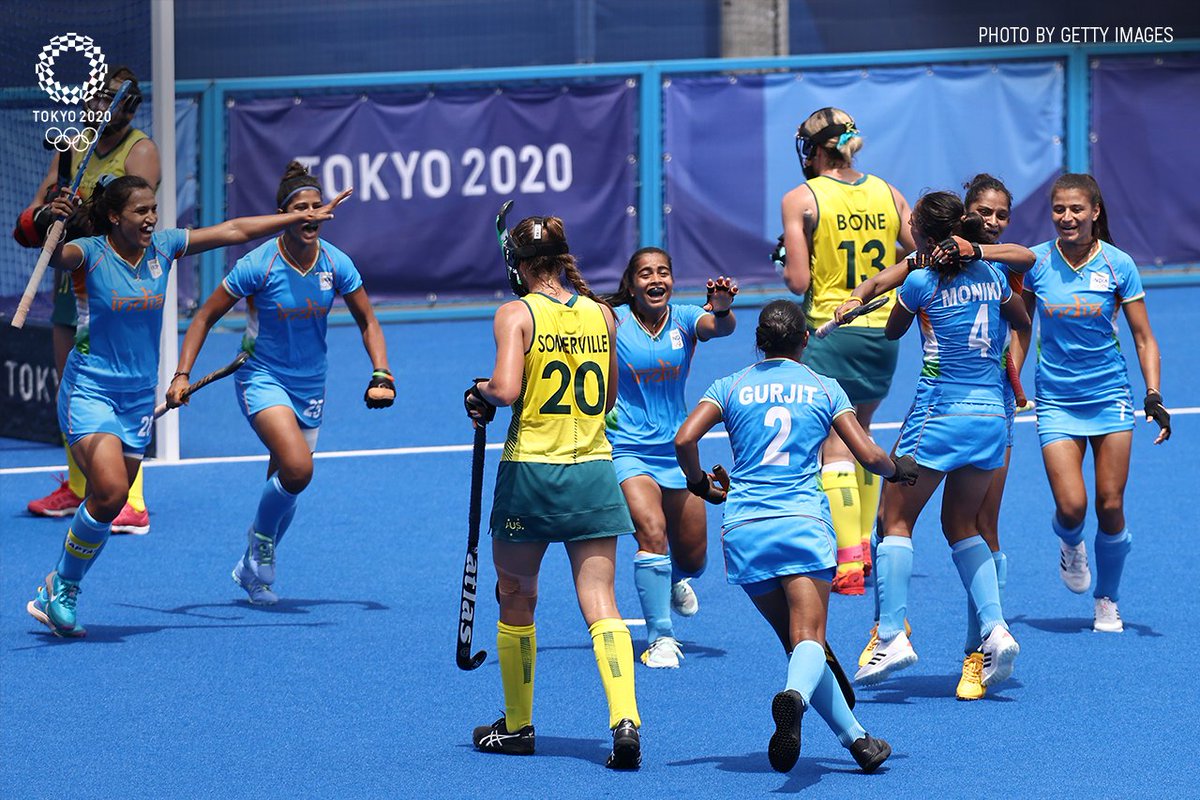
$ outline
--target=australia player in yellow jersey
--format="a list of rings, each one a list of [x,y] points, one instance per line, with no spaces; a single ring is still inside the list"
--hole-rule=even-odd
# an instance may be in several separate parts
[[[633,649],[629,631],[617,608],[614,590],[616,536],[633,532],[633,524],[617,481],[605,428],[605,416],[614,406],[617,396],[615,327],[612,309],[594,296],[569,252],[561,218],[527,217],[509,233],[504,226],[505,204],[497,223],[512,289],[520,299],[501,305],[495,316],[496,363],[490,378],[474,382],[464,396],[468,413],[480,425],[492,420],[497,406],[512,406],[512,416],[497,477],[490,525],[500,613],[497,642],[506,713],[492,724],[475,728],[472,743],[483,752],[530,756],[535,746],[532,709],[536,648],[534,617],[540,564],[550,542],[565,542],[580,607],[591,634],[596,662],[608,701],[613,747],[606,766],[616,769],[636,769],[640,764],[640,723],[634,691]]]
[[[862,137],[849,113],[831,106],[812,113],[797,131],[796,144],[806,181],[786,194],[781,204],[787,258],[782,275],[791,292],[804,296],[809,326],[815,328],[827,323],[856,286],[915,248],[909,228],[910,208],[900,192],[881,178],[854,169],[853,158],[862,146]],[[857,595],[864,594],[864,579],[870,563],[869,538],[874,526],[880,490],[879,479],[861,467],[835,432],[831,431],[822,449],[822,486],[828,498],[837,538],[838,564],[832,591]],[[888,392],[897,360],[898,344],[884,338],[885,315],[866,314],[822,339],[811,337],[802,362],[818,372],[836,379],[846,392],[863,428],[869,433],[873,413]]]

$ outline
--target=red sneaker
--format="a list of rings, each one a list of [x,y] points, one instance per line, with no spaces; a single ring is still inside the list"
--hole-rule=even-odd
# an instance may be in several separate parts
[[[844,595],[864,595],[865,589],[864,573],[860,568],[836,573],[832,585],[832,592]]]
[[[148,511],[144,510],[140,512],[136,511],[130,504],[126,503],[119,514],[113,521],[111,531],[115,534],[130,534],[141,535],[148,534],[150,529],[150,523]]]
[[[69,481],[66,481],[61,474],[56,477],[62,482],[59,487],[49,495],[40,499],[32,501],[27,505],[27,509],[32,515],[47,517],[62,517],[74,515],[84,499],[79,497],[70,489]]]

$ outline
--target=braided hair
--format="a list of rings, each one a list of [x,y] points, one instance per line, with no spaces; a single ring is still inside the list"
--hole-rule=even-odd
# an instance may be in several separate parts
[[[547,256],[535,256],[525,262],[528,275],[532,278],[546,279],[563,275],[576,293],[602,304],[607,304],[605,300],[595,294],[583,276],[573,255],[568,252],[559,255]],[[534,243],[533,232],[535,223],[542,223],[542,241],[551,243],[556,242],[567,242],[562,219],[552,216],[526,218],[512,229],[510,233],[513,245],[519,247]]]
[[[769,303],[761,310],[755,333],[757,349],[767,358],[782,357],[792,358],[807,342],[808,334],[806,316],[801,305],[791,300],[779,299]]]

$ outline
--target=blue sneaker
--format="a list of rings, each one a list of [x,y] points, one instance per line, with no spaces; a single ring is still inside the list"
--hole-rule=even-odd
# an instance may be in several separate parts
[[[275,605],[278,601],[278,596],[271,590],[271,586],[263,582],[258,576],[251,565],[247,563],[247,558],[243,556],[232,571],[232,578],[248,595],[250,603],[256,605]]]
[[[57,636],[65,638],[81,638],[86,636],[86,629],[76,621],[76,602],[80,588],[78,582],[61,579],[55,571],[47,575],[45,583],[39,586],[35,598],[27,603],[27,612],[41,623],[45,625]]]
[[[262,583],[272,585],[275,581],[275,543],[273,537],[254,531],[252,527],[248,533],[248,551],[250,567]]]

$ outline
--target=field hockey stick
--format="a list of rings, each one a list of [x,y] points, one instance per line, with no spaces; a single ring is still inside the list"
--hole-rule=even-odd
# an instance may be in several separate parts
[[[190,384],[183,395],[184,401],[199,390],[216,381],[233,374],[244,364],[249,357],[247,352],[241,351],[232,362],[206,375],[195,382]],[[154,419],[159,418],[169,410],[167,403],[163,402],[154,409]]]
[[[1007,376],[1014,393],[1016,407],[1020,408],[1026,405],[1027,401],[1011,352],[1006,352],[1006,368]]]
[[[889,301],[887,295],[882,295],[846,313],[840,323],[833,319],[816,329],[815,334],[818,338],[824,338],[836,328],[848,324],[859,317],[882,307]]]
[[[63,219],[56,219],[48,230],[42,249],[32,274],[12,319],[10,324],[17,329],[22,328],[33,301],[46,268],[63,235],[65,223]],[[110,116],[102,121],[76,172],[69,190],[73,197],[77,191],[91,157],[107,126]],[[110,109],[118,108],[132,82],[127,80],[121,85],[109,106]],[[63,158],[67,154],[59,153],[59,159]]]
[[[480,532],[484,463],[486,443],[486,425],[476,423],[473,444],[471,484],[469,506],[469,525],[467,551],[463,571],[458,639],[456,649],[456,664],[462,671],[471,671],[482,665],[488,654],[482,650],[471,656],[477,589],[478,561],[478,548]]]

